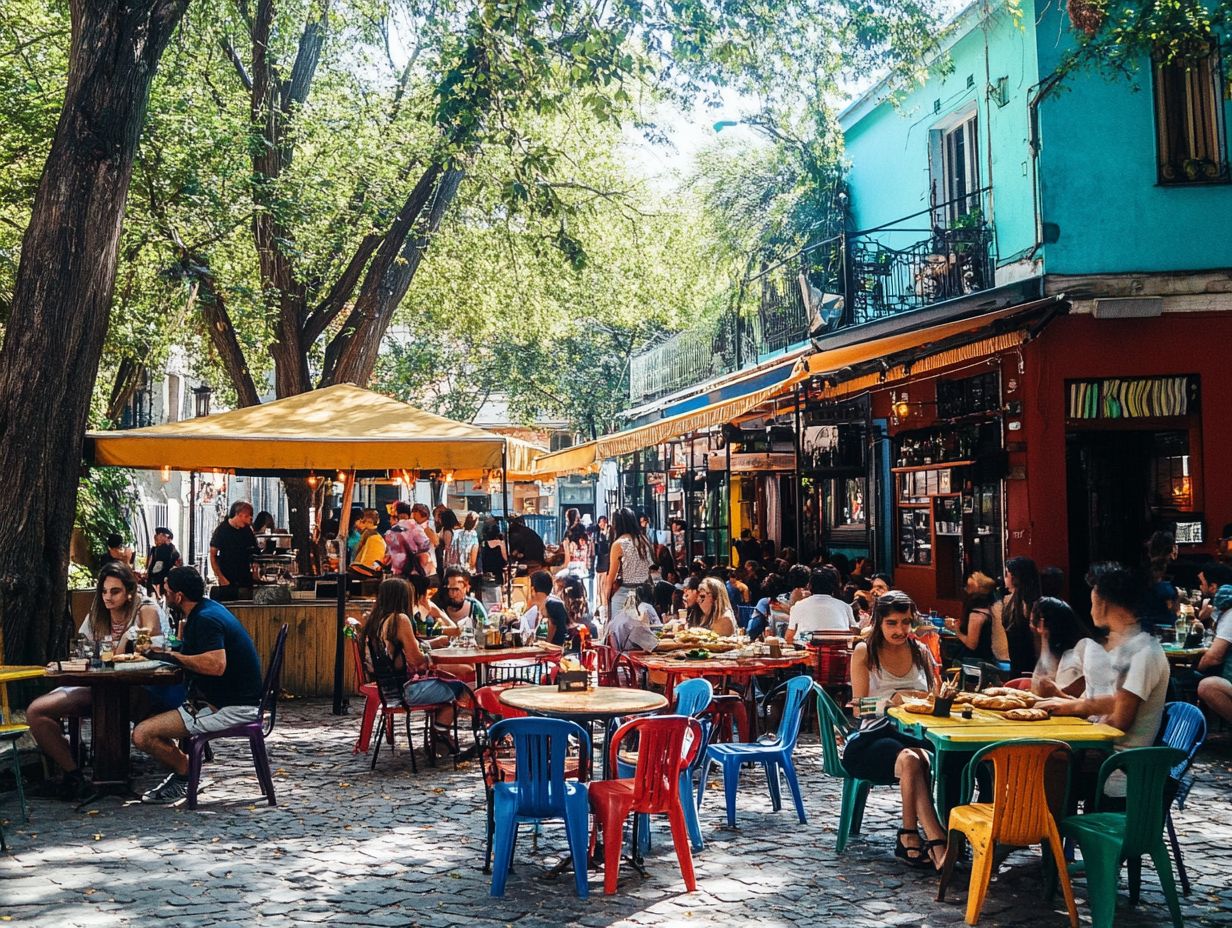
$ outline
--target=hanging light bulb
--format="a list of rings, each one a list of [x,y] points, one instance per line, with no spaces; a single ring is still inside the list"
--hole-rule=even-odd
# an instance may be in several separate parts
[[[162,465],[160,473],[160,478],[163,483],[168,483],[171,478],[169,465]]]
[[[341,483],[345,483],[346,479],[346,472],[343,470],[338,470],[336,480],[336,482]]]
[[[318,482],[318,479],[314,471],[310,471],[310,473],[307,478],[307,482],[310,488],[315,490]]]
[[[453,482],[453,471],[446,471],[443,476],[443,481],[447,484]]]

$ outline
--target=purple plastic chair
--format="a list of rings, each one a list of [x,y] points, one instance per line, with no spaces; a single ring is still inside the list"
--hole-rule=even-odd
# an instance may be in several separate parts
[[[263,683],[258,715],[254,721],[233,726],[219,731],[187,738],[187,753],[189,758],[187,807],[191,810],[197,808],[197,796],[203,759],[208,743],[219,738],[247,738],[263,796],[267,798],[269,805],[276,805],[275,792],[264,740],[274,729],[285,643],[289,626],[284,623],[279,631]]]

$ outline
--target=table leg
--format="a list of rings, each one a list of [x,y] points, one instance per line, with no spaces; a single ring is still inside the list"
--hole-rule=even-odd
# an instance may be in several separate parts
[[[96,788],[119,787],[128,790],[130,783],[129,765],[130,753],[130,742],[129,726],[130,722],[129,689],[123,686],[111,685],[93,686],[92,707],[92,738],[94,761],[92,782]]]

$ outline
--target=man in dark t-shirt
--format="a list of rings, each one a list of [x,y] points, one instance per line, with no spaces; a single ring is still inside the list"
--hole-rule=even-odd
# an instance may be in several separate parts
[[[142,794],[143,803],[173,803],[187,796],[188,757],[179,747],[179,740],[189,735],[211,733],[259,719],[263,680],[260,660],[251,638],[235,616],[222,605],[205,597],[205,581],[193,567],[178,567],[169,571],[164,584],[168,608],[185,616],[182,634],[182,652],[151,650],[149,656],[177,663],[186,671],[189,697],[181,708],[149,717],[133,731],[133,742],[173,772],[156,787]]]
[[[155,545],[150,549],[147,561],[146,588],[151,595],[162,590],[162,584],[168,572],[174,567],[180,564],[181,556],[173,542],[173,533],[169,528],[160,526],[155,529],[154,538]]]
[[[245,501],[237,501],[230,508],[228,519],[217,527],[210,539],[210,563],[220,586],[251,587],[253,582],[252,557],[260,551],[251,526],[253,519],[253,506]]]

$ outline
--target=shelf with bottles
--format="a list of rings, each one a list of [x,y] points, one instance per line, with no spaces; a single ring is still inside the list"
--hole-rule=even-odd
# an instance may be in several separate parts
[[[956,538],[961,538],[963,531],[962,499],[960,495],[955,494],[948,496],[940,496],[934,497],[934,532],[937,537]]]
[[[996,421],[982,421],[965,424],[945,426],[899,433],[895,438],[895,452],[891,471],[904,472],[919,468],[951,467],[970,466],[982,454],[992,449],[1001,447],[1000,423]]]

